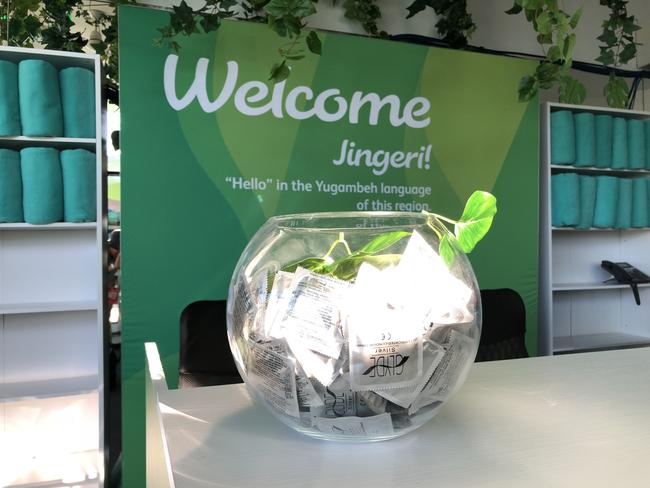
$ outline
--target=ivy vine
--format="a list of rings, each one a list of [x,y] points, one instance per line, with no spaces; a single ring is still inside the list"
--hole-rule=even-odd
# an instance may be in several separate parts
[[[570,14],[560,8],[557,0],[515,0],[515,5],[505,13],[511,15],[524,14],[527,21],[531,23],[537,35],[537,41],[542,48],[545,58],[536,68],[535,73],[523,77],[520,81],[518,91],[519,101],[527,101],[534,97],[540,89],[549,89],[557,84],[559,88],[559,101],[565,103],[582,104],[586,95],[586,90],[583,84],[570,75],[576,38],[574,31],[580,20],[582,9]]]
[[[412,4],[407,8],[408,14],[407,18],[410,18],[429,7],[434,10],[438,18],[438,20],[435,26],[443,41],[447,42],[452,47],[461,49],[466,47],[469,39],[476,28],[471,15],[468,13],[467,8],[466,0],[414,0]]]
[[[627,9],[628,0],[600,0],[600,4],[606,6],[610,9],[610,16],[602,23],[603,33],[596,39],[603,44],[599,46],[600,54],[596,60],[606,66],[616,68],[630,61],[636,56],[639,43],[635,42],[634,33],[641,28],[636,22],[634,16],[628,14]],[[604,93],[608,106],[616,108],[625,108],[627,103],[629,89],[626,82],[622,79],[617,77],[614,70],[612,69],[604,89]]]

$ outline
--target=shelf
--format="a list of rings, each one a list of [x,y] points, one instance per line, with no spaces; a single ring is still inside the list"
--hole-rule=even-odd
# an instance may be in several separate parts
[[[650,337],[639,336],[637,335],[617,333],[603,333],[601,334],[594,334],[560,337],[554,337],[553,342],[553,349],[555,353],[601,349],[606,348],[637,347],[650,345]]]
[[[550,166],[551,170],[561,170],[567,172],[578,172],[588,174],[620,175],[627,175],[650,176],[650,170],[646,169],[618,169],[608,168],[586,167],[579,167],[571,165],[565,165],[551,164]]]
[[[552,231],[557,232],[606,232],[621,231],[625,232],[636,231],[646,231],[650,230],[650,227],[641,227],[619,228],[598,228],[594,227],[586,228],[564,227],[552,227]]]
[[[11,137],[0,137],[0,147],[7,149],[21,149],[27,147],[51,147],[63,149],[70,149],[81,148],[95,151],[97,139],[93,138],[76,138],[54,137],[39,137],[17,136]]]
[[[90,229],[94,229],[98,226],[96,222],[73,223],[67,222],[57,222],[57,223],[38,225],[23,223],[0,223],[0,231],[5,230],[35,230],[39,231],[46,230],[71,230]]]
[[[92,300],[88,301],[77,301],[55,302],[44,302],[4,304],[0,303],[0,313],[5,315],[14,314],[41,313],[60,312],[98,310],[98,305],[97,301]]]
[[[26,399],[32,399],[36,398],[41,399],[68,396],[76,396],[84,394],[97,394],[99,379],[95,374],[88,376],[62,378],[53,380],[31,381],[16,383],[5,383],[0,392],[0,401],[22,401]]]
[[[600,282],[593,283],[559,283],[553,285],[553,292],[589,291],[598,290],[606,290],[627,289],[631,288],[629,284],[618,284],[620,283],[607,284]],[[650,283],[637,284],[639,288],[645,288],[650,287]]]

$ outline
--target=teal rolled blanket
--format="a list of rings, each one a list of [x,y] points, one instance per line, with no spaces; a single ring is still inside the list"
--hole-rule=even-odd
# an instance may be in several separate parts
[[[58,75],[56,68],[48,62],[39,60],[24,60],[19,63],[18,73],[20,111],[22,134],[26,136],[48,136],[59,137],[63,135],[63,124]]]
[[[643,120],[631,119],[627,121],[628,149],[628,167],[632,169],[640,169],[645,168],[646,162],[646,149],[644,124]]]
[[[595,123],[595,136],[596,140],[595,157],[595,166],[599,168],[609,168],[612,163],[612,117],[609,115],[596,115],[594,119]],[[646,126],[646,130],[650,128],[649,126]]]
[[[632,223],[632,203],[633,199],[632,190],[632,186],[633,180],[625,178],[620,178],[618,183],[619,187],[618,197],[617,216],[616,227],[623,229],[630,228]]]
[[[583,175],[579,175],[579,182],[580,202],[579,200],[580,218],[577,228],[586,229],[593,226],[596,194],[596,180],[594,177]]]
[[[596,200],[594,214],[594,227],[603,228],[611,228],[615,226],[617,219],[618,189],[618,179],[610,176],[596,176],[597,183],[596,186]]]
[[[591,113],[586,112],[574,114],[575,138],[575,166],[595,166],[595,128],[594,115]]]
[[[5,149],[0,149],[0,223],[23,222],[22,184],[20,162],[20,156],[18,152]]]
[[[86,138],[95,138],[95,81],[93,72],[82,68],[72,67],[60,70],[59,75],[64,131],[65,137]]]
[[[646,151],[645,168],[650,170],[650,120],[645,120],[644,123],[644,130],[646,142],[646,148],[645,146]]]
[[[0,60],[0,95],[1,99],[0,108],[0,136],[17,136],[21,134],[20,117],[18,97],[18,68],[16,64],[5,60]]]
[[[26,148],[21,151],[21,171],[23,183],[23,209],[25,222],[32,224],[46,224],[63,221],[63,192],[61,166],[59,159],[59,152],[52,148]]]
[[[81,149],[65,150],[60,153],[61,166],[63,181],[64,221],[69,222],[94,222],[96,218],[96,159],[94,153]]]
[[[617,169],[623,169],[628,167],[627,140],[627,122],[624,118],[618,117],[614,117],[612,120],[612,162],[611,167]]]
[[[552,225],[556,227],[571,226],[577,226],[580,220],[580,207],[579,184],[579,179],[577,173],[559,173],[551,176],[551,189]]]
[[[632,195],[632,227],[639,228],[648,226],[648,196],[646,178],[637,178],[633,180]]]
[[[551,164],[573,164],[575,160],[575,136],[574,121],[572,112],[567,110],[562,110],[551,113]]]

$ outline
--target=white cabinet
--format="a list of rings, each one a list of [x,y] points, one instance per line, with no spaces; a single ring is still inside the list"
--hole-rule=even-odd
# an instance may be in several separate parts
[[[25,59],[45,59],[57,68],[79,67],[91,70],[95,75],[96,138],[88,139],[57,137],[0,137],[0,148],[18,150],[28,147],[52,147],[58,149],[85,149],[96,154],[97,222],[36,225],[21,223],[0,223],[0,454],[0,486],[104,486],[104,368],[105,344],[103,272],[105,229],[103,186],[104,167],[102,130],[101,71],[99,58],[94,55],[0,47],[0,59],[18,63]]]
[[[650,275],[650,228],[609,229],[589,228],[581,230],[567,227],[553,228],[551,214],[551,176],[563,172],[575,172],[586,175],[607,175],[622,178],[650,178],[650,170],[612,169],[551,164],[551,113],[561,110],[569,110],[575,113],[587,112],[631,119],[650,119],[650,113],[551,103],[544,103],[541,111],[540,218],[540,351],[545,354],[634,346],[650,344],[650,288],[646,285],[639,285],[641,305],[636,305],[630,286],[608,281],[611,276],[601,268],[601,260],[628,262]]]

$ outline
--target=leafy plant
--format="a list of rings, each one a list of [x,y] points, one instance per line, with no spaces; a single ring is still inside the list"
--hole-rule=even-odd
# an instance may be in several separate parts
[[[467,10],[466,0],[414,0],[412,4],[407,8],[408,12],[407,18],[410,18],[428,7],[433,8],[438,18],[436,28],[443,41],[447,42],[452,48],[463,48],[467,46],[469,38],[476,29],[471,15]]]
[[[0,10],[4,15],[0,19],[0,38],[5,39],[10,46],[33,47],[37,44],[42,44],[45,48],[76,52],[82,51],[89,43],[81,32],[73,32],[74,20],[82,17],[90,26],[94,26],[104,37],[91,45],[101,57],[106,67],[107,77],[117,83],[117,16],[114,9],[120,3],[135,3],[130,0],[114,0],[107,3],[113,10],[99,19],[93,17],[86,4],[81,0],[0,0]]]
[[[641,28],[635,21],[634,16],[628,15],[627,8],[628,0],[600,0],[600,4],[606,6],[610,9],[609,18],[603,22],[603,33],[596,39],[604,44],[599,46],[600,54],[596,60],[604,65],[616,68],[630,61],[636,56],[638,43],[634,41],[634,33]],[[626,108],[629,89],[625,81],[617,77],[614,70],[611,70],[608,81],[604,88],[604,93],[608,106],[618,108]]]
[[[376,37],[388,38],[388,32],[378,30],[377,21],[381,16],[381,12],[375,1],[377,0],[344,0],[343,7],[345,11],[345,17],[358,22],[369,35]]]
[[[382,268],[399,263],[401,255],[388,252],[394,245],[412,234],[407,231],[392,231],[378,235],[359,249],[353,252],[345,239],[345,235],[342,231],[323,257],[309,257],[284,267],[283,271],[294,272],[299,266],[316,273],[332,276],[344,280],[351,280],[356,277],[361,264],[368,263],[378,268]],[[476,191],[469,198],[460,219],[456,221],[437,214],[422,212],[429,217],[428,224],[439,238],[439,253],[447,265],[451,266],[459,249],[465,253],[471,252],[479,241],[488,233],[497,210],[496,198],[488,192]],[[331,257],[338,246],[343,247],[345,254],[336,260]],[[453,226],[454,230],[453,234],[433,220],[434,218]]]
[[[570,15],[560,8],[557,0],[515,0],[513,7],[505,13],[511,15],[524,14],[526,18],[532,25],[537,35],[537,41],[542,48],[546,59],[539,64],[533,74],[525,76],[520,80],[518,91],[519,101],[527,101],[534,97],[540,89],[551,89],[556,83],[559,87],[559,102],[579,104],[583,103],[586,93],[584,85],[570,75],[576,36],[574,32],[580,20],[582,8]]]

